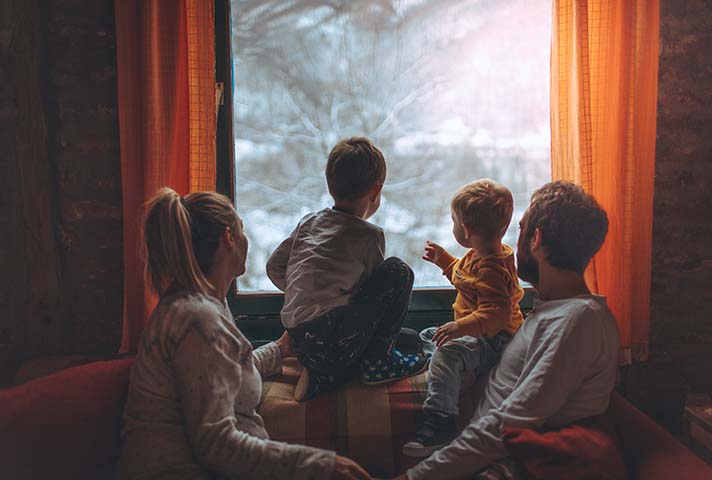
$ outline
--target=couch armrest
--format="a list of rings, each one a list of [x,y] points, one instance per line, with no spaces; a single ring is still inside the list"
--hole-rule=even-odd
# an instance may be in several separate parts
[[[696,456],[671,435],[618,394],[614,392],[611,398],[610,414],[622,443],[623,452],[629,472],[631,480],[674,479],[697,480],[707,480],[712,479],[712,468]]]
[[[122,416],[133,358],[125,358],[117,360],[97,362],[67,369],[8,389],[0,390],[0,475],[3,479],[28,480],[43,478],[81,480],[114,478],[116,464],[120,451],[120,434],[122,426]]]

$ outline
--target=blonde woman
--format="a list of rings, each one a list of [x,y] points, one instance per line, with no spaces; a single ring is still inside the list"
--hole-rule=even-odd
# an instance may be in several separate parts
[[[119,479],[210,479],[218,477],[236,479],[369,479],[368,474],[354,462],[329,451],[269,440],[263,421],[255,409],[261,395],[262,377],[280,372],[282,358],[292,353],[287,336],[255,350],[234,323],[225,299],[231,280],[244,273],[248,242],[239,217],[227,197],[211,192],[194,193],[183,198],[171,189],[163,188],[147,203],[141,245],[147,282],[160,298],[146,326],[131,375],[128,399],[124,414],[124,443],[119,465]]]

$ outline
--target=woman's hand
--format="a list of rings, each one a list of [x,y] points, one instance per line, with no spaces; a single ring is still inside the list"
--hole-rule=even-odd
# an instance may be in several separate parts
[[[439,327],[433,337],[432,341],[439,347],[441,346],[450,340],[464,336],[462,332],[458,323],[454,321],[446,323]]]
[[[349,458],[337,455],[331,478],[331,480],[371,480],[371,476],[360,466]]]
[[[285,330],[278,340],[275,341],[280,351],[281,356],[284,360],[284,358],[295,357],[296,355],[292,345],[291,340],[289,336],[287,331]]]
[[[435,243],[430,241],[426,241],[425,252],[422,258],[427,261],[436,264],[445,251],[445,249],[439,245]]]

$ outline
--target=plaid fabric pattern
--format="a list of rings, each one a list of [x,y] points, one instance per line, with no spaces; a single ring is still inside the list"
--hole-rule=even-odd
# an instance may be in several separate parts
[[[266,428],[272,439],[333,450],[355,460],[375,476],[392,476],[402,473],[419,461],[402,455],[402,445],[413,439],[427,390],[427,373],[379,386],[367,386],[355,381],[336,391],[321,394],[306,402],[301,403],[294,401],[293,392],[302,368],[295,359],[288,359],[284,362],[282,375],[264,380],[262,400],[259,410],[264,419]],[[480,480],[501,480],[515,478],[512,467],[506,463],[494,465],[485,471],[472,476]],[[471,393],[476,389],[469,389],[461,399],[460,420],[463,425],[473,415],[476,397]]]

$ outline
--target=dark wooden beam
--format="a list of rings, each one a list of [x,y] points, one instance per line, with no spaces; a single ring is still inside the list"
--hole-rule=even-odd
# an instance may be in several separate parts
[[[230,0],[215,0],[215,43],[216,65],[216,82],[223,84],[222,104],[218,106],[218,113],[216,135],[216,191],[225,194],[234,200],[235,171],[234,150],[233,101],[232,55],[231,43]]]

